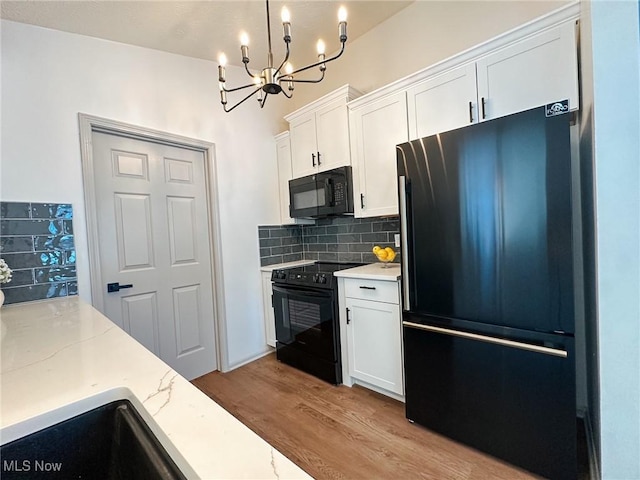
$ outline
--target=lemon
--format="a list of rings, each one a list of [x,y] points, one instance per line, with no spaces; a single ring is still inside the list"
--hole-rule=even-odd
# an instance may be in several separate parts
[[[395,259],[396,255],[397,254],[393,251],[387,256],[387,260],[391,262]]]
[[[377,245],[375,245],[372,250],[374,254],[378,254],[377,253],[380,249],[381,251],[381,247]]]
[[[389,246],[384,249],[386,250],[388,254],[392,254],[395,253],[392,247]]]
[[[388,252],[384,249],[379,249],[376,253],[377,258],[381,260],[386,260],[388,256]]]

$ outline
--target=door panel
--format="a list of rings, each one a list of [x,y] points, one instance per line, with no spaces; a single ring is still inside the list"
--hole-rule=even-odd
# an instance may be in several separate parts
[[[132,284],[133,288],[105,294],[104,313],[185,377],[193,378],[217,369],[216,359],[210,242],[203,152],[95,132],[92,136],[102,285],[113,282]]]
[[[290,125],[291,134],[290,135],[291,146],[292,170],[293,178],[298,178],[315,173],[317,169],[312,160],[312,154],[317,154],[315,115],[311,115],[296,123]]]
[[[171,257],[171,265],[197,262],[196,257],[197,253],[195,219],[195,198],[167,197],[168,223]]]
[[[318,110],[316,116],[317,149],[320,155],[318,163],[318,171],[320,172],[350,164],[348,124],[348,112],[345,106],[344,100],[338,100]]]
[[[549,30],[484,57],[477,62],[478,82],[478,99],[485,99],[485,119],[495,118],[565,99],[569,99],[569,108],[573,110],[579,107],[578,73],[576,51],[575,28],[573,23],[569,22],[563,26]]]
[[[458,441],[462,442],[548,478],[563,479],[576,478],[575,357],[575,343],[572,337],[557,337],[558,342],[567,353],[567,358],[404,326],[404,341],[406,396],[406,418]]]
[[[114,198],[116,223],[117,245],[120,269],[122,271],[130,269],[147,268],[153,268],[153,243],[149,199],[149,195],[136,195],[115,193]]]
[[[476,68],[474,62],[453,69],[410,88],[407,93],[409,134],[411,139],[416,139],[478,122],[476,78]]]
[[[179,357],[202,348],[201,336],[198,324],[190,321],[191,318],[198,318],[200,315],[200,310],[199,285],[193,285],[174,289],[173,293],[174,303],[174,316],[176,332],[176,350]]]
[[[401,346],[401,333],[399,308],[397,304],[392,304],[347,298],[346,303],[351,320],[348,329],[348,343],[350,375],[400,395],[403,395],[403,376]]]
[[[352,121],[352,154],[360,191],[363,196],[354,195],[356,217],[366,217],[398,214],[396,163],[396,145],[408,141],[406,96],[403,91],[351,113]]]
[[[176,159],[165,158],[165,172],[166,182],[189,184],[193,184],[193,166],[191,162],[184,161]]]
[[[113,151],[112,155],[114,166],[114,175],[122,177],[136,178],[143,180],[148,180],[148,159],[147,155],[138,153],[128,152]]]
[[[139,294],[122,298],[123,316],[123,324],[126,330],[145,347],[159,357],[161,354],[159,346],[157,298],[156,292]]]

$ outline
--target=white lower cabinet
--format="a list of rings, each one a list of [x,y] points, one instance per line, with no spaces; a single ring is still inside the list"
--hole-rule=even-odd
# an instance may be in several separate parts
[[[397,281],[366,280],[345,278],[343,287],[344,301],[344,331],[346,335],[346,345],[343,342],[343,357],[348,363],[348,377],[344,383],[348,384],[357,383],[396,398],[402,398],[404,394],[402,351],[402,340],[401,315],[399,301],[399,285]]]
[[[272,304],[272,293],[271,271],[261,271],[262,279],[263,307],[263,316],[265,324],[265,328],[266,344],[275,348],[276,344],[275,319],[274,310]]]

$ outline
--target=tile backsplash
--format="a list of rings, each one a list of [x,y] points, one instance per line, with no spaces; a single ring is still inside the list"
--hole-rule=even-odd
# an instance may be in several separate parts
[[[259,237],[261,266],[269,265],[298,260],[311,260],[370,263],[378,261],[372,252],[373,245],[394,246],[394,234],[399,233],[399,217],[380,217],[356,219],[352,217],[345,216],[318,220],[315,225],[273,226],[259,226],[258,231]],[[399,262],[399,255],[394,262]]]
[[[73,232],[73,213],[72,206],[67,204],[17,202],[0,202],[0,255],[13,271],[11,282],[0,285],[5,295],[5,303],[9,304],[77,294],[76,253]]]

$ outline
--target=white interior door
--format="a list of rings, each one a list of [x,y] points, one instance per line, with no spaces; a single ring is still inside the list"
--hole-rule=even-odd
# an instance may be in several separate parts
[[[104,292],[104,314],[186,378],[191,379],[217,369],[209,228],[203,152],[102,133],[93,132],[92,136],[101,275]],[[120,283],[120,291],[106,293],[109,283]]]

